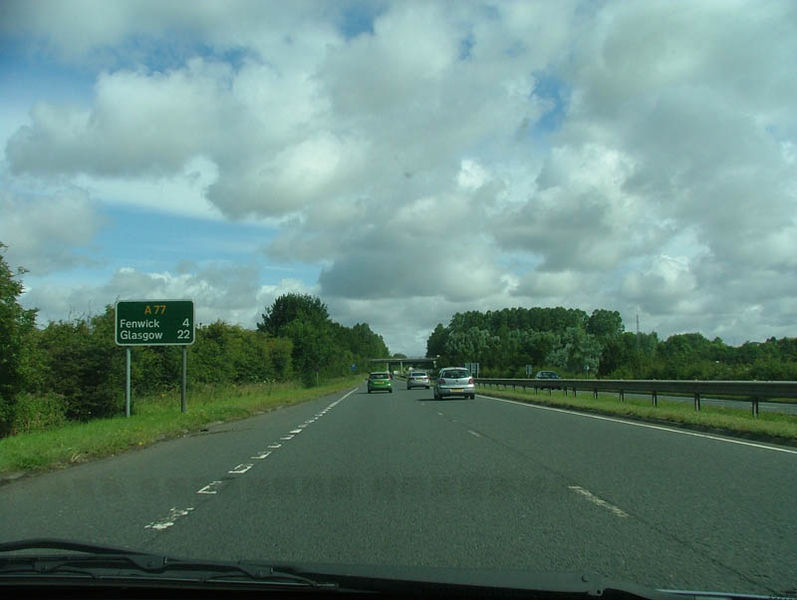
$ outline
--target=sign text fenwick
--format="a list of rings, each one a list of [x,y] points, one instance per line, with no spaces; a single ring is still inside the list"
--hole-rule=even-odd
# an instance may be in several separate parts
[[[146,300],[144,301],[120,301],[116,302],[115,321],[115,341],[117,345],[127,346],[142,345],[191,345],[195,342],[194,319],[194,306],[191,300]]]

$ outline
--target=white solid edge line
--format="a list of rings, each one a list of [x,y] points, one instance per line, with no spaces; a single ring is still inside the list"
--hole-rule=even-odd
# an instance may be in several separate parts
[[[565,409],[543,406],[479,394],[482,397],[498,401],[536,409],[545,410],[573,415],[627,425],[651,429],[723,442],[797,455],[797,450],[793,450],[784,448],[740,440],[731,439],[713,435],[650,424],[642,423],[610,417],[579,412]]]

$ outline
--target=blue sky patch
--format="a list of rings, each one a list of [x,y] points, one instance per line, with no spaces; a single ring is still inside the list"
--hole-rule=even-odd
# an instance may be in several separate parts
[[[115,206],[105,208],[103,212],[108,224],[94,239],[93,244],[102,248],[103,258],[111,264],[131,267],[148,272],[175,272],[179,265],[187,261],[197,264],[222,261],[238,264],[258,263],[261,268],[261,284],[275,283],[284,278],[295,278],[312,285],[316,283],[319,267],[297,264],[285,265],[271,264],[262,251],[275,237],[277,230],[252,224],[209,220],[163,214]]]
[[[383,2],[365,1],[357,1],[351,3],[342,10],[340,20],[339,28],[347,40],[349,40],[363,34],[368,34],[372,35],[374,32],[374,21],[385,11],[385,5]]]
[[[562,80],[544,72],[534,72],[536,82],[533,93],[536,97],[553,102],[553,108],[545,113],[536,123],[534,129],[534,134],[550,134],[560,128],[568,109],[571,91],[570,87]]]

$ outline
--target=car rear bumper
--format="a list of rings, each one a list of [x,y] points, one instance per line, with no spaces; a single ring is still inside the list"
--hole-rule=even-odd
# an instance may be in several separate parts
[[[436,393],[441,397],[452,396],[464,396],[468,397],[474,395],[476,390],[474,385],[466,385],[464,386],[439,386],[435,388]]]

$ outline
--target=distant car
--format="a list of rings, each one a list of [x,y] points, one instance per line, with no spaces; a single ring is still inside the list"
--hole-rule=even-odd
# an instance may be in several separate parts
[[[540,380],[556,380],[560,379],[559,375],[553,371],[538,371],[535,376],[535,379]],[[561,389],[561,386],[545,386],[554,389]]]
[[[559,375],[553,371],[538,371],[535,376],[535,379],[560,379]]]
[[[472,399],[475,399],[475,385],[474,380],[469,371],[462,367],[448,367],[440,370],[434,389],[434,398],[437,400],[447,397],[456,396],[461,396]]]
[[[378,390],[393,393],[392,384],[389,372],[373,372],[368,375],[367,389],[368,393]]]
[[[431,385],[429,376],[426,372],[422,371],[411,371],[407,379],[407,389],[410,390],[416,387],[422,387],[426,389],[430,389]]]

